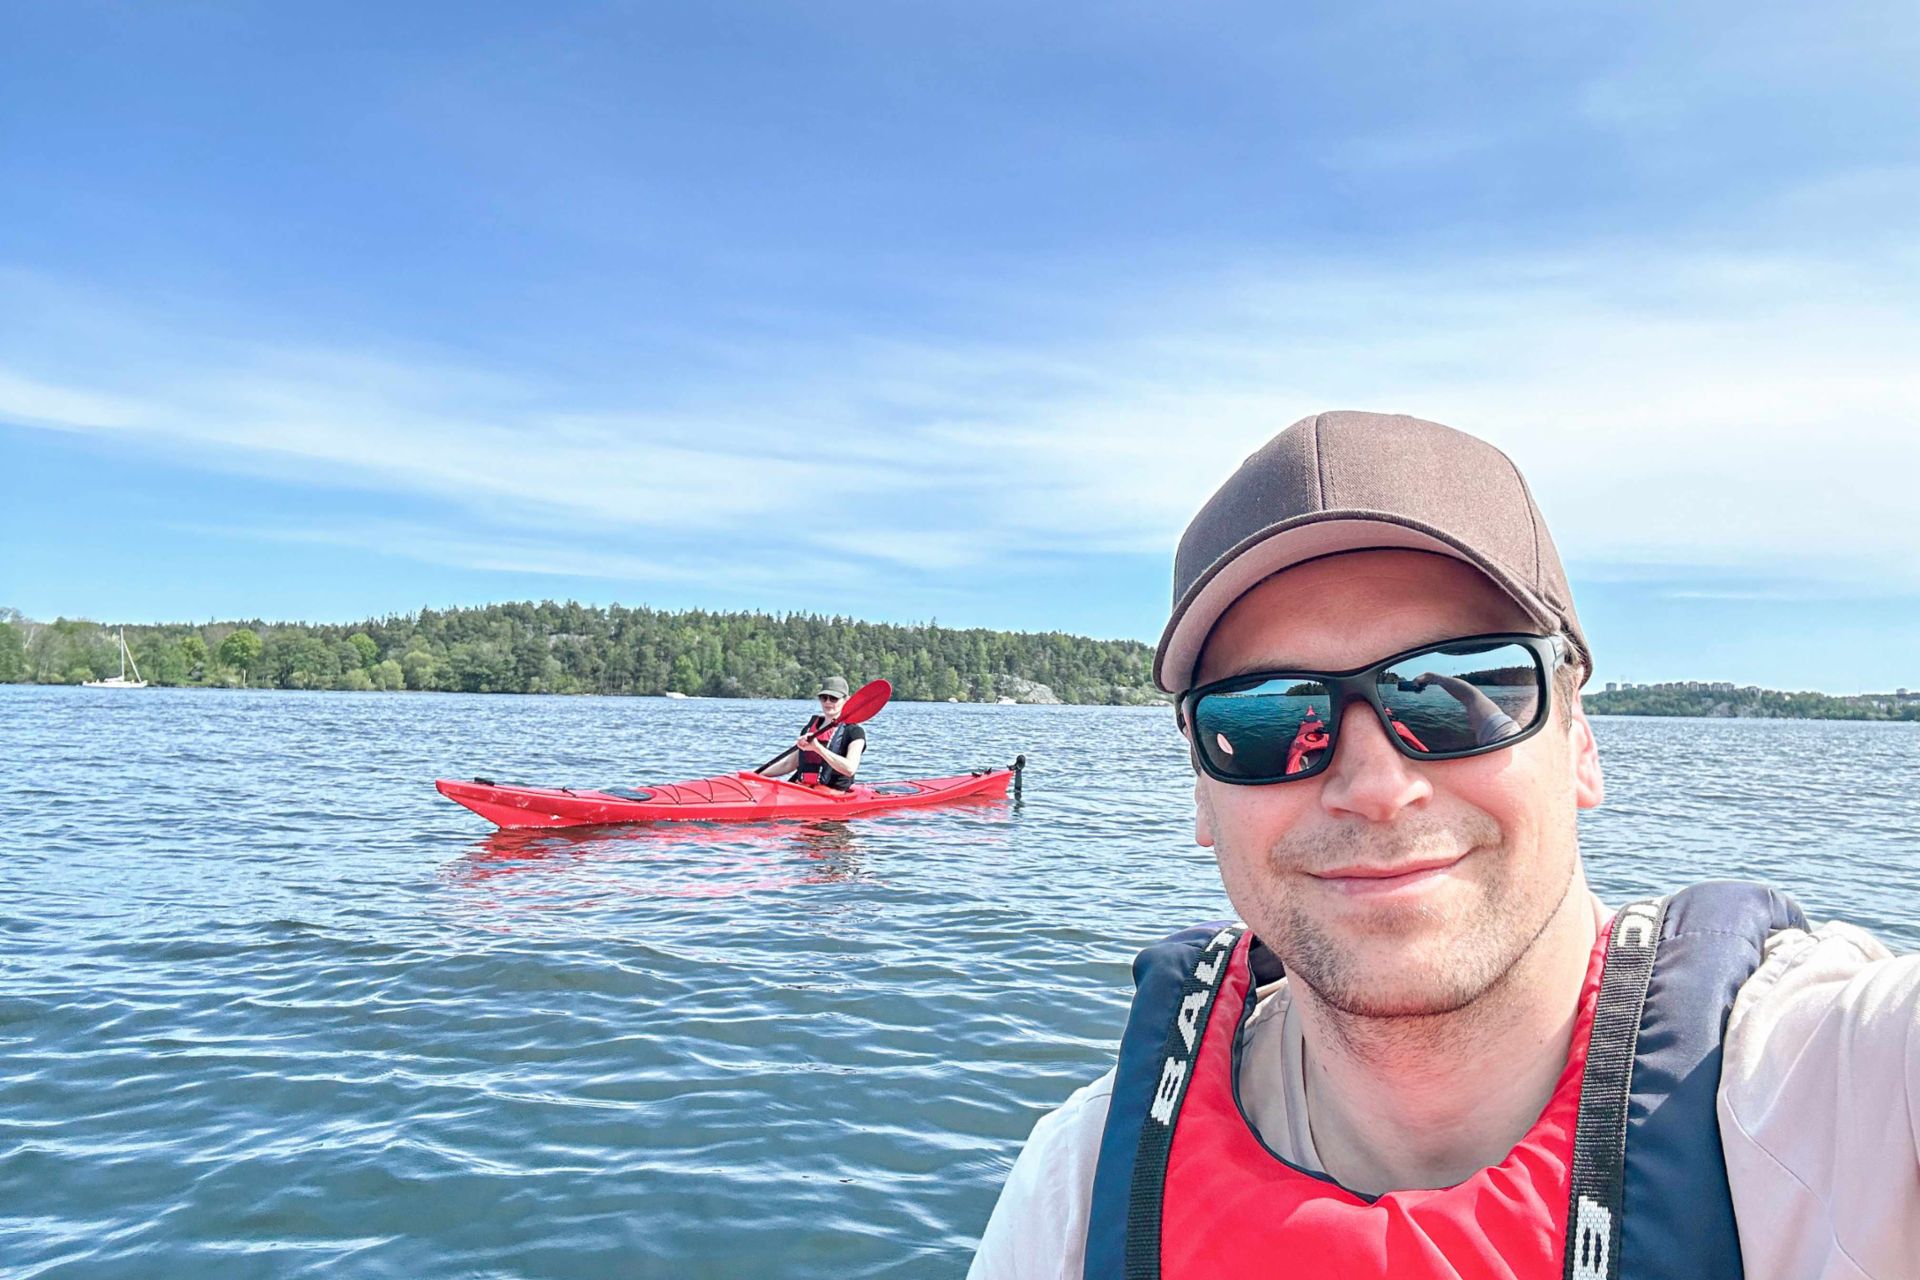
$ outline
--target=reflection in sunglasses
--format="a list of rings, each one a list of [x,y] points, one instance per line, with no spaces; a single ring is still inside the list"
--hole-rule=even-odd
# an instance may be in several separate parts
[[[1524,739],[1546,721],[1549,680],[1561,650],[1550,637],[1515,636],[1479,637],[1444,643],[1393,657],[1368,668],[1344,672],[1251,672],[1202,687],[1190,695],[1197,763],[1205,771],[1226,782],[1260,784],[1317,772],[1327,765],[1333,727],[1328,713],[1353,701],[1368,701],[1388,736],[1404,756],[1448,759],[1476,754]]]

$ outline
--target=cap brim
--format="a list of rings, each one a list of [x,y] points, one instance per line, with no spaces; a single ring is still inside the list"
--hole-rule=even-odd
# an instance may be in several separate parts
[[[1176,605],[1156,650],[1152,679],[1161,690],[1177,696],[1191,686],[1198,660],[1216,623],[1232,604],[1261,581],[1297,564],[1335,554],[1368,549],[1412,549],[1445,555],[1471,565],[1493,581],[1541,626],[1555,631],[1561,627],[1558,612],[1501,566],[1467,548],[1431,526],[1379,513],[1332,511],[1307,514],[1263,529],[1225,553],[1194,583]]]

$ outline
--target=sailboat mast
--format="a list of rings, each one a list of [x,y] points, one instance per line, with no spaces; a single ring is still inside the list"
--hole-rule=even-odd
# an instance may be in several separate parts
[[[133,666],[135,681],[142,681],[136,661],[132,660],[131,655],[124,638],[124,627],[120,633],[120,639],[122,659],[122,679],[124,679],[126,667],[130,661]]]

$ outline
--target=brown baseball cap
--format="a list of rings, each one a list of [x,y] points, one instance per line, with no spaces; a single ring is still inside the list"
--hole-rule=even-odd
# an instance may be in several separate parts
[[[1301,562],[1343,552],[1379,548],[1416,549],[1450,556],[1476,567],[1514,599],[1543,630],[1568,636],[1586,677],[1593,664],[1557,551],[1523,477],[1505,454],[1482,440],[1442,425],[1402,415],[1339,410],[1295,422],[1249,457],[1203,506],[1181,538],[1175,561],[1172,614],[1156,650],[1153,678],[1160,689],[1176,695],[1190,687],[1203,647],[1217,621],[1238,598],[1262,580]]]

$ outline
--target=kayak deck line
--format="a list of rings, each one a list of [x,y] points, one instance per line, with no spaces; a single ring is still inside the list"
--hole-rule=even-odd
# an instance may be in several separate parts
[[[948,777],[861,784],[839,791],[746,772],[676,783],[600,789],[574,787],[546,788],[497,783],[488,777],[465,781],[438,779],[434,785],[441,794],[503,828],[552,827],[666,821],[761,821],[791,818],[837,819],[971,798],[1005,798],[1018,783],[1026,761],[1022,755],[1010,766],[986,768]]]

